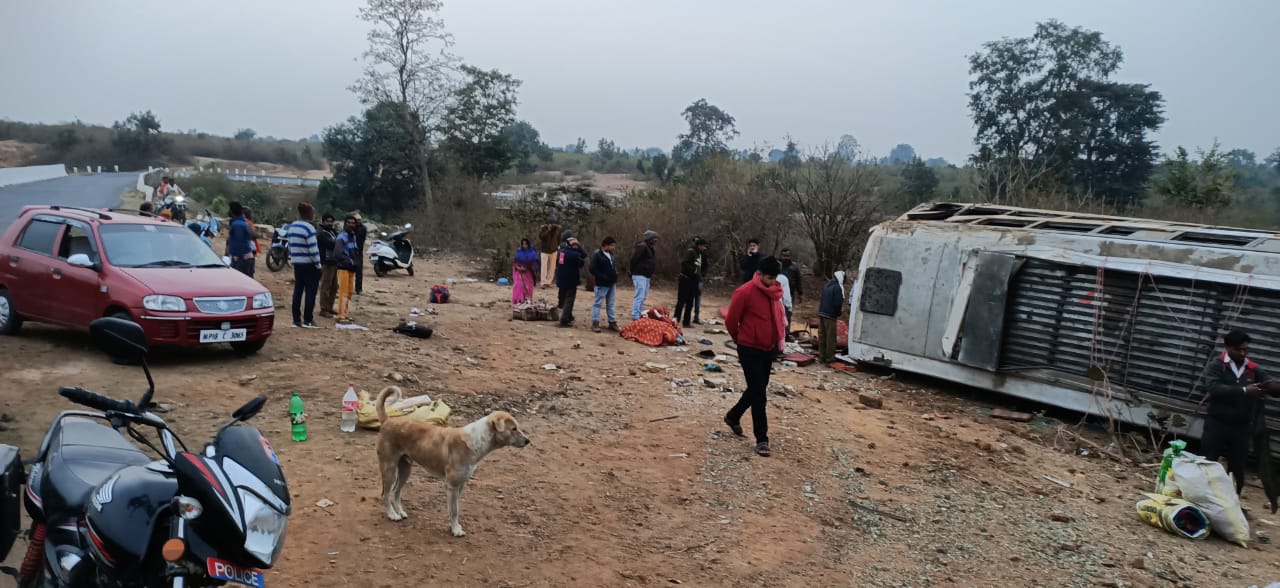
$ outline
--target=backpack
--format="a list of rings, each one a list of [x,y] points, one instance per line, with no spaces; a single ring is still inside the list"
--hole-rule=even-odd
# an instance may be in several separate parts
[[[449,303],[450,294],[448,288],[442,285],[435,285],[431,287],[429,299],[430,302],[436,304]]]

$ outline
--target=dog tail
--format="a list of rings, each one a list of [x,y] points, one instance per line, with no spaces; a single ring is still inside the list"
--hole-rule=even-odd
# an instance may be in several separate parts
[[[385,404],[388,397],[393,396],[398,398],[403,394],[399,387],[393,385],[384,387],[379,393],[375,402],[377,416],[380,424],[384,423],[389,419],[386,411]]]

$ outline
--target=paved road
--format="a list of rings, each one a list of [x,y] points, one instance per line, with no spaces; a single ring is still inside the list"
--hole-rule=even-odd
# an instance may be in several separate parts
[[[4,187],[0,189],[0,232],[4,231],[17,216],[23,206],[35,204],[58,204],[91,208],[115,207],[120,204],[125,190],[137,184],[137,173],[105,173],[93,175],[72,176]]]

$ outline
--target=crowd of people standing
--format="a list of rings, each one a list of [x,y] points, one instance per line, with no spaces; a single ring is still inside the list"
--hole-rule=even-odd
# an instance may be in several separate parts
[[[777,257],[763,254],[758,239],[751,239],[739,261],[740,279],[724,316],[726,329],[735,344],[748,387],[723,419],[734,435],[745,436],[739,421],[750,410],[756,454],[769,457],[766,393],[773,364],[784,351],[790,338],[794,307],[803,301],[802,272],[790,249],[782,249]],[[562,229],[553,216],[539,227],[537,249],[529,239],[522,239],[513,260],[512,304],[533,301],[536,286],[556,286],[560,328],[574,327],[576,292],[582,287],[584,266],[594,291],[591,314],[592,331],[619,331],[615,309],[620,270],[616,254],[617,240],[606,236],[594,252],[586,254],[575,232]],[[685,328],[702,323],[700,315],[702,291],[710,268],[708,257],[709,241],[696,235],[680,258],[674,319]],[[633,321],[641,319],[657,268],[659,233],[648,229],[634,246],[628,266],[634,292],[630,314]],[[836,334],[846,295],[844,272],[836,272],[823,288],[819,310],[819,353],[824,364],[834,362],[838,343]],[[602,314],[608,323],[601,323]]]

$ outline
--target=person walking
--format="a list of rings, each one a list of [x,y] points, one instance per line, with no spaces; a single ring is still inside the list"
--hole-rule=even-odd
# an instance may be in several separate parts
[[[556,257],[555,281],[559,291],[558,304],[561,311],[559,326],[563,328],[572,327],[574,322],[573,309],[577,293],[581,280],[581,270],[585,263],[585,259],[577,239],[570,232],[565,231],[565,243],[559,250]]]
[[[781,267],[781,271],[780,275],[786,275],[790,290],[790,294],[794,304],[801,304],[803,300],[802,274],[800,265],[793,260],[793,252],[790,248],[785,248],[780,251],[779,259]]]
[[[747,386],[739,400],[724,417],[724,421],[736,436],[745,436],[739,420],[750,409],[757,456],[767,457],[771,455],[768,436],[767,409],[767,391],[773,362],[782,349],[784,339],[783,324],[785,318],[782,303],[782,288],[776,279],[780,271],[780,264],[776,259],[769,257],[761,260],[753,280],[737,288],[732,296],[726,316],[726,329],[737,346],[738,355]]]
[[[655,231],[648,230],[643,233],[641,242],[636,243],[629,266],[635,291],[633,300],[631,317],[633,321],[640,318],[651,284],[651,280],[656,268],[656,257],[655,246],[659,237]]]
[[[557,266],[557,249],[563,241],[564,237],[555,217],[548,217],[546,223],[539,228],[539,249],[541,266],[544,270],[541,282],[542,286],[546,287],[551,285],[555,279],[554,270]]]
[[[368,230],[364,223],[361,215],[359,211],[355,211],[351,215],[357,223],[354,235],[355,239],[356,249],[353,256],[356,264],[355,273],[354,294],[363,294],[363,276],[364,254]]]
[[[614,260],[614,251],[616,247],[616,240],[611,236],[605,238],[602,242],[601,248],[592,255],[589,270],[594,279],[595,284],[592,311],[592,326],[593,332],[600,333],[599,323],[600,307],[605,306],[608,323],[607,329],[611,331],[619,331],[615,315],[616,284],[618,276]]]
[[[742,274],[741,282],[745,284],[753,279],[758,269],[762,254],[761,255],[758,239],[753,238],[748,241],[748,248],[747,253],[742,256],[740,263],[740,267]]]
[[[332,213],[326,212],[322,217],[322,222],[317,234],[317,239],[321,258],[322,270],[319,288],[319,313],[322,317],[331,318],[336,315],[335,304],[337,289],[337,266],[332,254],[336,243],[337,229],[334,225],[335,217]]]
[[[354,214],[345,217],[343,231],[336,236],[333,252],[333,259],[337,272],[338,296],[336,317],[339,323],[350,323],[350,305],[357,286],[359,263],[358,257],[359,253],[357,232],[360,222]]]
[[[322,273],[320,256],[316,232],[312,224],[314,209],[309,203],[300,202],[297,207],[299,218],[289,225],[286,231],[291,262],[294,269],[294,288],[291,308],[294,327],[311,328],[320,328],[314,322],[314,312],[317,291]]]
[[[252,278],[255,272],[255,264],[253,247],[254,241],[241,202],[234,201],[229,204],[229,213],[231,217],[226,245],[226,254],[231,260],[231,267]]]
[[[824,364],[834,363],[838,344],[837,340],[838,324],[841,315],[845,297],[843,282],[846,273],[842,271],[836,271],[824,288],[820,302],[819,313],[819,343],[820,361]]]
[[[694,298],[693,307],[693,324],[701,325],[700,314],[701,299],[709,267],[709,262],[706,250],[700,252],[701,261],[700,270],[700,276]],[[701,237],[695,237],[695,243]]]
[[[677,303],[674,312],[673,318],[680,321],[684,328],[690,328],[693,305],[702,273],[701,266],[703,257],[708,245],[705,240],[699,238],[694,241],[693,246],[686,252],[682,260],[678,283]]]

